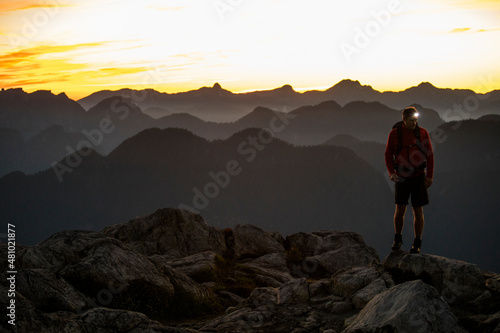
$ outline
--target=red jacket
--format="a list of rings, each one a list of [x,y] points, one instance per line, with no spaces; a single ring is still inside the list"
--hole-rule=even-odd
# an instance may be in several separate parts
[[[431,141],[428,133],[425,129],[420,127],[420,137],[425,155],[416,145],[416,138],[413,130],[407,128],[403,122],[402,129],[403,132],[402,139],[403,146],[398,156],[394,156],[396,152],[398,144],[397,129],[393,129],[390,133],[388,139],[385,152],[385,162],[389,175],[396,173],[400,176],[406,178],[425,174],[425,170],[419,170],[415,173],[411,174],[411,171],[406,170],[419,167],[425,160],[427,164],[426,169],[426,177],[433,178],[434,162],[434,156]],[[395,164],[400,166],[397,170]]]

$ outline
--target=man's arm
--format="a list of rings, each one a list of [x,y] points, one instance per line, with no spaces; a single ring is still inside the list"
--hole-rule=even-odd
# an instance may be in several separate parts
[[[392,181],[397,181],[398,178],[396,172],[394,168],[394,163],[393,156],[395,152],[394,149],[394,145],[393,143],[396,136],[396,131],[394,130],[389,134],[386,146],[385,153],[385,164],[388,171],[390,177]]]

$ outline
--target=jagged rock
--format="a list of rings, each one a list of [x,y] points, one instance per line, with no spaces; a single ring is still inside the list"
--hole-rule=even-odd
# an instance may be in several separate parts
[[[63,278],[46,269],[24,269],[19,271],[16,277],[17,290],[32,302],[40,310],[45,312],[64,311],[69,311],[76,312],[86,306],[85,297]]]
[[[333,292],[338,295],[345,297],[349,297],[359,290],[370,284],[374,280],[380,277],[382,274],[375,269],[371,267],[355,267],[336,275],[332,277],[333,287]]]
[[[122,243],[99,232],[87,231],[63,231],[57,233],[40,243],[32,247],[26,249],[23,254],[18,255],[18,260],[21,267],[26,268],[41,268],[45,269],[58,270],[63,268],[67,265],[76,263],[86,256],[95,248],[100,246],[100,244],[114,244],[118,246],[123,246]]]
[[[324,253],[337,250],[343,247],[347,247],[359,245],[366,246],[366,245],[361,235],[353,232],[343,231],[338,231],[324,230],[319,232],[307,233],[298,233],[287,236],[286,243],[289,248],[297,248],[301,250],[304,256],[306,257],[319,255]]]
[[[219,292],[219,295],[227,300],[233,306],[235,306],[242,303],[245,299],[233,293],[226,291],[223,291]]]
[[[316,281],[312,282],[309,286],[309,291],[311,299],[311,300],[316,297],[322,297],[326,295],[330,295],[331,293],[332,287],[332,283],[331,279],[323,279]]]
[[[171,259],[162,255],[154,255],[149,257],[152,261],[170,266],[178,272],[185,274],[200,283],[211,281],[214,281],[215,259],[217,255],[216,253],[210,251],[206,251],[197,254],[177,259]]]
[[[386,290],[387,288],[386,281],[387,277],[384,279],[381,272],[372,267],[356,267],[334,276],[332,279],[333,285],[333,292],[338,295],[348,297],[358,309],[362,308],[376,295]],[[389,286],[394,286],[393,281]]]
[[[371,262],[378,263],[379,259],[378,255],[374,249],[366,245],[360,235],[352,232],[324,231],[309,234],[303,233],[295,234],[288,236],[285,242],[291,254],[293,254],[292,274],[303,277],[325,278],[329,277],[340,270],[347,269],[358,266],[363,266],[367,265]]]
[[[6,280],[2,279],[2,283],[0,283],[0,303],[4,312],[2,315],[5,319],[0,322],[1,332],[19,332],[23,331],[28,332],[40,332],[44,328],[49,327],[50,322],[41,311],[37,310],[31,301],[23,296],[20,292],[16,291],[15,296],[15,309],[13,313],[6,307],[10,306],[10,300],[14,298],[8,296],[9,288],[1,284]],[[14,326],[7,322],[13,320]],[[13,317],[9,317],[10,314]]]
[[[428,254],[414,255],[401,251],[394,251],[387,256],[383,263],[385,269],[390,272],[396,283],[417,279],[421,279],[427,283],[435,287],[449,304],[473,300],[482,294],[485,289],[485,280],[481,271],[477,265],[466,262]]]
[[[262,306],[273,306],[278,304],[279,296],[279,290],[269,287],[265,287],[263,288],[258,288],[254,289],[249,297],[245,301],[240,304],[240,307],[245,307],[258,308]]]
[[[237,333],[244,332],[258,332],[261,327],[267,323],[271,322],[271,318],[274,311],[274,306],[261,306],[257,308],[246,307],[238,308],[221,317],[196,325],[193,327],[201,332],[232,332]],[[186,327],[181,324],[181,328]]]
[[[167,256],[173,259],[184,257],[206,251],[211,251],[217,253],[222,254],[226,248],[225,242],[224,233],[220,230],[207,224],[200,215],[185,210],[171,209],[159,209],[154,214],[144,217],[137,218],[126,223],[112,226],[105,228],[103,232],[128,244],[137,251],[147,256],[155,254],[159,254]]]
[[[485,284],[487,288],[491,290],[496,292],[500,292],[500,275],[497,275],[497,276],[490,278],[487,279]]]
[[[383,332],[397,332],[420,333],[447,332],[464,333],[466,332],[459,324],[449,306],[440,296],[435,288],[426,284],[420,280],[416,280],[398,285],[387,290],[374,297],[361,311],[354,321],[343,331],[344,333]]]
[[[260,274],[264,276],[272,279],[277,282],[268,285],[275,287],[278,287],[282,284],[289,281],[294,279],[290,273],[287,266],[286,255],[284,252],[277,252],[264,255],[258,258],[251,261],[245,263],[245,265],[254,269]],[[268,283],[272,283],[268,279]]]
[[[234,239],[234,244],[232,248],[234,252],[234,259],[257,258],[267,254],[285,251],[283,245],[278,242],[275,238],[261,229],[255,226],[248,224],[243,225],[238,225],[232,229],[232,236]]]
[[[356,308],[361,309],[374,297],[387,289],[385,281],[381,278],[377,278],[369,284],[363,288],[357,291],[352,297],[352,301]]]
[[[379,260],[375,250],[364,245],[352,245],[350,246],[344,246],[337,249],[322,253],[312,257],[306,258],[306,262],[308,262],[307,269],[311,276],[319,275],[321,277],[326,277],[336,273],[340,270],[343,270],[358,266],[364,266],[373,262],[378,264]]]
[[[309,302],[309,287],[306,278],[302,278],[300,279],[296,279],[289,282],[280,287],[279,290],[278,304],[297,303],[305,303]]]
[[[153,317],[167,317],[208,313],[217,307],[216,297],[211,290],[198,284],[184,274],[175,271],[170,267],[154,261],[150,261],[147,257],[135,251],[120,241],[103,233],[89,232],[63,232],[54,235],[45,241],[29,249],[22,258],[22,265],[26,267],[43,265],[72,285],[80,292],[86,294],[85,306],[81,306],[75,311],[80,312],[88,308],[107,307],[139,311]],[[81,300],[77,298],[73,299],[69,292],[60,296],[67,299],[69,307]],[[59,288],[68,287],[60,284]]]
[[[321,242],[323,241],[321,237],[313,233],[300,232],[290,235],[288,235],[285,240],[285,244],[288,249],[298,249],[304,257],[312,256],[317,254],[316,251],[319,247]]]
[[[105,308],[94,308],[82,314],[81,318],[86,328],[93,332],[100,333],[110,332],[112,330],[123,332],[141,332],[153,324],[160,326],[159,323],[151,321],[148,317],[141,313],[130,311],[109,309]]]
[[[165,265],[161,265],[158,268],[163,275],[165,275],[174,287],[175,291],[174,302],[172,306],[175,314],[186,317],[194,317],[198,315],[210,314],[221,311],[220,306],[212,289],[208,288],[201,284],[197,283],[186,275],[173,269],[169,266]]]
[[[347,326],[346,332],[360,332],[382,330],[405,332],[434,332],[440,330],[462,332],[448,305],[439,296],[439,292],[449,301],[451,291],[456,300],[451,306],[466,329],[472,332],[499,330],[500,318],[499,275],[489,272],[482,272],[474,265],[431,255],[409,255],[403,251],[392,253],[381,266],[376,251],[366,245],[360,235],[350,232],[323,231],[290,235],[285,241],[278,233],[266,232],[249,224],[222,231],[208,226],[199,215],[173,209],[164,209],[151,215],[107,228],[102,232],[80,231],[66,231],[55,234],[36,246],[18,248],[16,261],[18,270],[16,304],[19,310],[17,320],[25,331],[50,332],[222,332],[339,332]],[[4,274],[0,283],[0,301],[7,301]],[[163,324],[176,321],[176,329]],[[0,254],[6,254],[6,248],[0,245]],[[11,328],[2,323],[1,329]]]
[[[500,312],[492,314],[478,314],[466,317],[461,319],[465,328],[470,332],[485,332],[500,333]]]
[[[281,244],[283,247],[285,243],[285,239],[279,232],[275,231],[267,231],[266,233],[272,237],[274,239],[280,244]]]

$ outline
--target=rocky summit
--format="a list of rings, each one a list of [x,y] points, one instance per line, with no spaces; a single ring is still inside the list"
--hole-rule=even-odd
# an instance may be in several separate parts
[[[375,250],[367,245],[359,234],[342,231],[323,231],[291,234],[285,237],[275,232],[268,232],[249,224],[223,229],[209,226],[200,215],[183,210],[162,209],[149,216],[136,218],[126,223],[108,227],[101,231],[62,231],[32,247],[17,246],[16,305],[15,331],[22,332],[311,332],[335,333],[390,332],[500,332],[500,275],[482,270],[477,265],[429,254],[414,255],[404,251],[391,252],[382,263]],[[6,304],[9,287],[5,271],[0,284],[2,304]],[[7,248],[3,243],[0,248],[3,267],[7,267]],[[11,325],[2,320],[2,331],[14,331]]]

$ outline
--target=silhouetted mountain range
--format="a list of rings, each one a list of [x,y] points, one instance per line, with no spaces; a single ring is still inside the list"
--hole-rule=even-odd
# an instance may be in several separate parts
[[[21,173],[13,173],[0,179],[1,217],[16,222],[20,243],[34,243],[56,231],[64,229],[98,229],[129,216],[141,215],[162,206],[193,208],[202,212],[215,225],[224,226],[252,220],[258,225],[289,232],[307,229],[334,227],[342,231],[346,229],[364,231],[369,239],[381,241],[378,230],[385,229],[390,239],[391,224],[379,225],[365,223],[375,216],[390,216],[392,210],[390,190],[382,175],[348,149],[334,146],[295,147],[277,139],[270,141],[268,133],[257,129],[249,129],[238,133],[224,141],[209,142],[184,130],[176,129],[149,129],[127,140],[106,157],[93,153],[76,163],[77,154],[60,161],[62,183],[52,168],[32,176],[27,176]],[[66,172],[68,165],[77,165]],[[376,191],[375,195],[366,188]],[[361,202],[364,208],[358,209]]]
[[[399,92],[380,92],[367,85],[361,85],[359,81],[343,80],[325,91],[308,91],[301,93],[294,91],[290,84],[273,90],[244,93],[233,93],[224,89],[217,83],[212,87],[205,87],[192,91],[172,94],[162,93],[149,89],[139,91],[127,89],[112,91],[107,90],[94,93],[78,101],[86,110],[108,97],[119,96],[131,98],[148,114],[156,118],[175,113],[189,113],[201,119],[208,121],[223,122],[234,121],[260,106],[282,111],[292,110],[302,106],[312,105],[331,100],[343,105],[356,101],[377,102],[399,110],[411,104],[417,104],[436,110],[442,118],[448,121],[471,118],[477,118],[483,115],[493,113],[500,114],[500,91],[496,90],[486,94],[476,94],[473,90],[463,89],[448,89],[438,88],[427,82],[418,85]],[[463,113],[456,112],[456,108],[461,108]]]
[[[298,108],[288,113],[277,112],[267,108],[259,107],[247,115],[232,123],[221,123],[205,122],[192,116],[182,115],[173,115],[164,117],[157,120],[157,126],[161,128],[175,127],[187,129],[200,136],[210,139],[226,138],[237,132],[250,127],[263,128],[269,128],[275,132],[276,136],[288,142],[298,145],[314,145],[321,144],[335,135],[342,134],[348,134],[365,141],[372,141],[385,142],[387,138],[387,130],[392,128],[393,124],[401,119],[401,113],[377,102],[352,102],[342,107],[334,101],[328,101],[317,105]],[[421,119],[421,125],[430,131],[444,123],[435,111],[416,105],[422,114]]]
[[[140,108],[129,99],[121,97],[108,97],[87,111],[63,95],[54,95],[48,92],[26,93],[21,90],[16,89],[0,92],[0,101],[4,103],[0,111],[0,126],[16,131],[25,138],[30,138],[49,129],[53,126],[59,126],[68,135],[55,135],[40,153],[28,149],[25,154],[19,142],[5,138],[2,149],[11,160],[3,165],[0,176],[11,171],[19,170],[30,173],[46,168],[72,150],[77,150],[79,144],[89,146],[102,153],[107,154],[128,138],[147,128],[183,128],[210,140],[226,139],[235,133],[251,127],[271,129],[277,137],[297,145],[312,145],[321,144],[335,135],[348,134],[365,141],[385,142],[386,132],[400,117],[400,112],[376,102],[351,102],[342,107],[334,101],[328,101],[312,106],[301,107],[287,113],[274,111],[264,107],[258,107],[235,122],[225,123],[206,122],[187,113],[171,115],[156,119],[144,114]],[[435,128],[443,122],[435,111],[416,105],[422,112],[421,122],[429,131]],[[259,92],[260,98],[269,100],[274,93],[284,98],[290,93],[291,87],[284,87],[279,92]],[[209,95],[212,88],[196,92],[204,98]],[[45,157],[34,161],[35,155]],[[48,148],[52,151],[46,154]]]
[[[383,176],[383,147],[390,129],[401,116],[399,111],[378,102],[356,101],[342,105],[332,100],[297,108],[287,113],[274,111],[268,107],[254,107],[237,121],[224,123],[207,122],[187,113],[170,115],[156,119],[142,112],[133,91],[129,90],[130,98],[112,97],[101,100],[87,111],[63,94],[56,95],[43,91],[28,94],[19,89],[0,91],[0,151],[2,158],[2,174],[17,170],[29,173],[46,170],[30,177],[18,171],[0,179],[1,219],[18,221],[26,242],[32,243],[54,231],[69,228],[95,229],[131,216],[144,214],[161,207],[183,204],[199,209],[210,221],[221,225],[247,221],[289,233],[305,227],[347,229],[360,232],[381,252],[391,242],[392,224],[391,185]],[[495,200],[500,183],[498,146],[500,129],[499,115],[482,116],[478,120],[445,123],[433,109],[417,105],[421,112],[420,125],[430,131],[436,150],[436,176],[431,192],[431,204],[426,210],[425,251],[461,258],[500,270],[494,260],[500,256],[496,238],[499,213]],[[469,95],[470,91],[437,89],[428,83],[400,93],[377,93],[381,96],[423,96],[450,101],[455,98],[459,106],[474,97],[482,102],[474,114],[479,115],[484,105],[497,106],[496,91],[486,95]],[[290,105],[303,103],[309,97],[327,92],[296,93],[290,85],[274,90],[244,94],[250,106],[257,100],[275,107],[285,101]],[[233,98],[239,106],[241,94],[234,94],[216,86],[170,96],[181,105],[187,98],[200,104],[212,105],[214,110]],[[348,97],[351,90],[376,96],[370,87],[346,80],[331,88],[328,93]],[[242,170],[222,189],[225,177],[230,161],[236,161]],[[157,96],[160,101],[165,95],[150,90],[146,96]],[[93,150],[74,152],[89,144]],[[411,242],[411,232],[405,232],[405,242]],[[316,147],[296,147],[292,145],[319,145],[328,144]],[[53,170],[49,165],[60,160]],[[375,218],[381,223],[370,223]],[[276,138],[270,142],[270,133]]]
[[[17,129],[25,138],[29,138],[37,134],[53,125],[61,125],[69,131],[80,131],[85,117],[85,110],[76,102],[70,99],[63,93],[55,95],[48,91],[37,91],[29,94],[20,89],[9,89],[0,91],[0,127],[6,128]]]
[[[54,161],[58,161],[75,151],[81,142],[87,141],[86,135],[78,132],[66,132],[61,125],[53,125],[25,141],[19,131],[12,129],[0,128],[0,156],[2,156],[2,162],[0,166],[0,176],[16,170],[29,174],[35,173],[41,170],[47,169]],[[105,152],[98,146],[94,149],[101,153]]]
[[[394,186],[379,172],[384,170],[383,145],[339,136],[327,143],[349,147],[368,160],[371,165],[348,149],[332,146],[295,147],[271,136],[271,132],[249,128],[226,139],[211,142],[180,129],[149,129],[127,140],[106,157],[93,153],[79,161],[79,153],[60,161],[59,173],[62,183],[53,168],[30,177],[17,172],[0,179],[1,218],[18,221],[22,242],[33,243],[53,232],[65,228],[94,229],[128,216],[140,215],[162,206],[177,207],[182,204],[200,211],[215,225],[222,226],[248,221],[284,232],[293,232],[306,227],[347,229],[359,232],[381,252],[391,243],[393,204],[391,190]],[[500,250],[496,238],[500,214],[496,202],[500,177],[497,172],[500,166],[500,121],[476,120],[443,124],[432,133],[436,157],[435,178],[430,191],[431,203],[425,210],[427,220],[424,245],[424,251],[475,262],[486,268],[500,270],[497,260]],[[412,242],[411,213],[407,214],[405,243]]]
[[[380,143],[371,141],[370,142],[362,141],[350,135],[345,134],[341,134],[333,137],[329,140],[323,143],[327,145],[332,145],[344,147],[349,148],[380,172],[385,173],[386,169],[383,159],[384,154],[385,150],[385,144]]]

